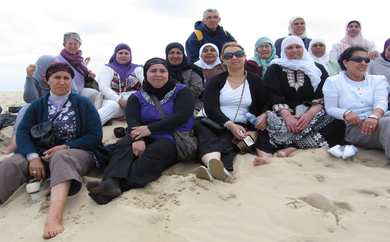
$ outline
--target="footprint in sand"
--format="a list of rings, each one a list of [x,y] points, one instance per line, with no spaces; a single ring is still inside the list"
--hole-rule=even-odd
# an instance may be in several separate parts
[[[336,220],[336,224],[339,225],[339,221],[341,220],[341,216],[345,215],[350,216],[356,213],[355,207],[351,204],[347,202],[342,202],[329,200],[324,196],[320,194],[316,193],[310,193],[310,194],[296,198],[289,198],[295,201],[285,204],[288,205],[292,205],[296,208],[301,207],[307,204],[318,210],[325,213],[329,212],[334,215]]]

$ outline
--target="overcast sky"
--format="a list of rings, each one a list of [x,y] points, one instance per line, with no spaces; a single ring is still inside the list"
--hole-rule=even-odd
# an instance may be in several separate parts
[[[171,42],[180,42],[184,46],[186,40],[194,29],[194,23],[202,18],[203,11],[208,8],[215,8],[220,12],[221,20],[220,25],[230,32],[245,49],[248,58],[252,58],[254,44],[258,38],[266,36],[273,40],[287,35],[288,23],[291,18],[298,15],[305,19],[308,38],[322,37],[327,43],[329,53],[332,44],[340,40],[345,34],[345,25],[349,19],[361,20],[363,37],[375,42],[381,53],[385,41],[390,35],[386,20],[388,15],[388,4],[378,0],[364,1],[359,0],[351,1],[334,0],[320,1],[302,0],[298,1],[284,0],[267,1],[225,0],[120,0],[100,1],[78,0],[56,1],[48,0],[9,1],[0,8],[0,91],[23,91],[27,66],[34,63],[43,54],[58,55],[63,48],[63,33],[68,32],[78,32],[83,42],[81,49],[84,57],[91,57],[89,68],[98,75],[101,69],[109,60],[117,43],[127,43],[132,48],[133,63],[140,64],[153,57],[165,57],[165,47]]]

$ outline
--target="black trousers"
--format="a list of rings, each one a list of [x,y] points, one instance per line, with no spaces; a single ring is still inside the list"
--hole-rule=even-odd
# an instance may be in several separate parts
[[[134,188],[141,188],[146,186],[146,184],[159,178],[164,170],[179,162],[176,157],[176,146],[170,141],[166,139],[160,139],[153,141],[149,141],[145,137],[146,147],[145,152],[138,157],[133,155],[132,144],[133,142],[129,135],[119,141],[111,156],[109,165],[105,174],[103,180],[110,178],[121,178],[120,187],[122,191],[127,191]]]

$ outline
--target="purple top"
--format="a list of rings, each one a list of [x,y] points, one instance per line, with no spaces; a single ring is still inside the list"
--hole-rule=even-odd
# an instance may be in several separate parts
[[[141,121],[142,125],[146,125],[160,121],[161,117],[149,96],[144,90],[140,90],[133,94],[138,98],[140,104],[141,116]],[[185,85],[179,83],[175,88],[168,92],[162,100],[160,100],[160,103],[167,116],[170,116],[174,114],[174,104],[177,94]],[[172,135],[170,130],[165,131],[161,131],[155,132],[148,136],[150,138],[153,140],[162,139],[167,139],[174,143],[176,143]],[[179,132],[191,130],[193,126],[194,120],[194,115],[185,123],[176,129]]]

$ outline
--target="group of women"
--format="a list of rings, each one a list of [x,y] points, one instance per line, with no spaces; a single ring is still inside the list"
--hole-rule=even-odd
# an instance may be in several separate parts
[[[383,53],[378,56],[375,48],[359,45],[370,44],[361,37],[359,21],[348,22],[346,37],[335,47],[340,53],[337,63],[327,54],[325,42],[321,39],[307,39],[304,18],[297,17],[292,20],[289,29],[291,35],[274,43],[265,36],[256,41],[253,58],[247,60],[244,48],[237,43],[226,43],[220,53],[215,45],[206,42],[199,51],[200,60],[193,64],[189,62],[180,43],[170,43],[165,49],[166,59],[152,58],[143,65],[132,64],[131,48],[125,44],[117,45],[112,56],[99,75],[99,91],[84,85],[87,77],[94,78],[95,74],[88,69],[80,51],[81,39],[77,33],[66,33],[64,37],[64,48],[59,56],[42,56],[36,63],[27,68],[26,87],[33,87],[31,92],[25,92],[26,102],[32,103],[19,114],[14,146],[16,154],[0,162],[0,204],[4,204],[17,188],[32,178],[39,180],[49,180],[51,194],[49,211],[43,237],[51,239],[63,231],[62,219],[66,196],[77,194],[82,184],[81,177],[95,168],[105,172],[102,182],[90,182],[86,185],[90,197],[99,204],[106,204],[130,189],[143,187],[148,183],[159,178],[165,169],[177,163],[175,140],[171,133],[174,129],[180,132],[193,130],[198,139],[198,158],[201,165],[196,170],[195,175],[200,179],[228,181],[234,168],[233,159],[240,151],[231,139],[243,140],[247,138],[250,130],[257,132],[258,138],[254,140],[255,156],[252,163],[256,166],[270,163],[274,152],[280,157],[286,157],[298,149],[315,148],[328,145],[333,149],[332,154],[344,158],[352,156],[357,151],[346,149],[352,145],[383,149],[390,161],[390,136],[388,107],[389,85],[385,77],[371,75],[366,72],[389,76],[388,68],[390,60],[390,39],[386,41]],[[112,118],[123,118],[128,123],[128,133],[116,144],[103,146],[101,126]],[[57,129],[58,143],[52,147],[42,147],[33,140],[30,131],[34,125],[50,120]],[[222,128],[217,133],[202,122],[207,118]],[[258,118],[256,123],[248,122],[247,113],[253,114]],[[375,58],[376,64],[369,68],[370,59]],[[348,40],[356,41],[348,46]]]

